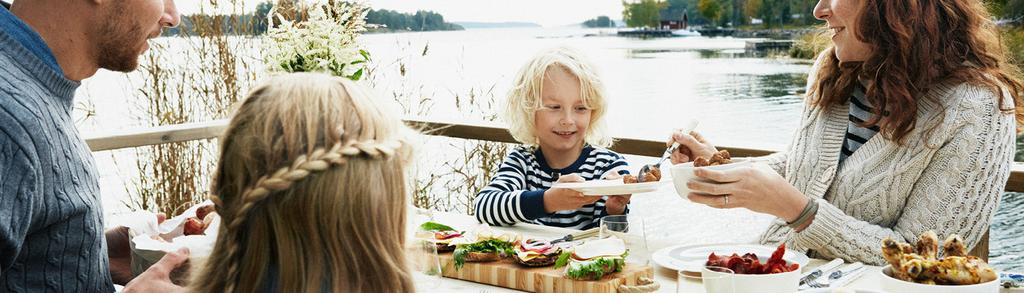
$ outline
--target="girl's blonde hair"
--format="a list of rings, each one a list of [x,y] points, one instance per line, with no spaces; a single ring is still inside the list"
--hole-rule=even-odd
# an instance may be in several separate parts
[[[223,223],[213,250],[203,267],[193,273],[192,290],[202,292],[255,292],[266,286],[269,278],[274,278],[279,292],[321,292],[323,288],[335,292],[410,292],[414,290],[403,252],[405,240],[406,196],[405,165],[411,150],[404,140],[408,130],[400,120],[375,103],[366,90],[347,79],[312,73],[296,73],[275,77],[253,90],[237,111],[221,140],[221,157],[215,173],[212,194]],[[276,275],[268,274],[268,268],[276,268]]]
[[[580,51],[566,47],[555,47],[540,52],[524,65],[516,75],[513,86],[509,93],[507,98],[504,116],[509,125],[509,131],[515,139],[524,144],[531,145],[538,145],[538,140],[535,131],[535,112],[543,106],[541,100],[543,85],[547,70],[554,68],[559,68],[574,76],[579,82],[581,96],[584,106],[592,110],[590,125],[584,137],[588,144],[599,147],[609,147],[613,144],[613,140],[607,133],[607,127],[603,118],[607,110],[604,87],[594,67],[584,56]]]

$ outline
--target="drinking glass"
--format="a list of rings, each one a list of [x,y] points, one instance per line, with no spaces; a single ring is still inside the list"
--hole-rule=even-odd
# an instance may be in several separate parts
[[[409,239],[405,250],[406,260],[414,279],[414,285],[418,292],[436,288],[440,285],[442,273],[436,245],[432,242],[421,239]]]
[[[407,216],[406,239],[406,244],[404,249],[404,253],[406,257],[406,264],[413,276],[415,288],[419,291],[429,291],[440,286],[442,274],[441,271],[441,263],[436,244],[429,240],[433,238],[433,234],[426,231],[419,230],[419,226],[428,221],[433,221],[433,211],[413,207],[409,207]]]
[[[628,250],[628,255],[625,262],[642,265],[647,265],[650,261],[650,253],[648,250],[645,227],[643,218],[638,215],[609,215],[601,218],[599,229],[599,238],[602,239],[614,236],[624,241]]]

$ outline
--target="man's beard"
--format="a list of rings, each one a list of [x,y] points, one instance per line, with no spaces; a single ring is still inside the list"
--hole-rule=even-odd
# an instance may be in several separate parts
[[[139,66],[138,59],[140,54],[139,39],[147,37],[142,31],[141,25],[131,24],[126,18],[132,17],[125,15],[118,15],[105,24],[101,32],[102,39],[98,48],[98,67],[114,71],[123,72],[130,72],[135,70]]]

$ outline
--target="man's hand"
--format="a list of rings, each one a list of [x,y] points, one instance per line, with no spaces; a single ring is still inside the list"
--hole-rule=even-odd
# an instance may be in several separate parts
[[[169,252],[159,261],[137,277],[127,284],[122,292],[127,293],[158,292],[187,292],[184,288],[175,284],[171,280],[171,272],[180,267],[186,264],[189,258],[189,252],[187,248],[182,248],[175,252]]]
[[[575,190],[559,188],[553,188],[544,192],[544,207],[546,212],[553,213],[558,211],[578,209],[584,205],[591,204],[601,199],[601,197],[593,196],[585,196],[581,193]],[[562,175],[557,182],[584,182],[585,180],[580,176],[576,174],[570,174],[568,175]]]
[[[112,280],[115,284],[124,285],[133,279],[131,270],[130,255],[131,255],[129,239],[128,227],[123,226],[119,226],[105,231],[105,238],[107,242],[109,264],[109,268]],[[160,212],[157,216],[158,223],[162,223],[167,217]]]

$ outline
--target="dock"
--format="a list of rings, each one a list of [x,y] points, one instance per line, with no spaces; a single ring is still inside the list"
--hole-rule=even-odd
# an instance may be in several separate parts
[[[745,46],[748,51],[757,51],[780,50],[787,50],[793,45],[794,41],[792,40],[747,40]]]
[[[710,37],[725,37],[732,36],[736,31],[736,29],[726,28],[701,28],[695,30],[700,33],[701,36]]]
[[[616,35],[623,37],[637,37],[641,38],[658,37],[672,37],[672,30],[652,29],[637,29],[639,30],[618,31]]]

